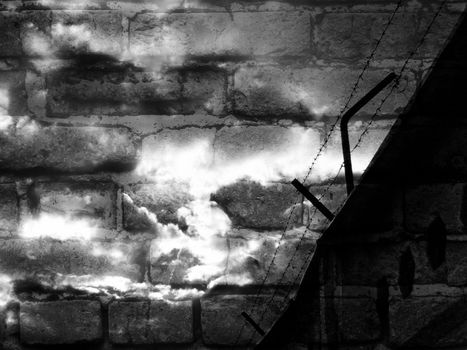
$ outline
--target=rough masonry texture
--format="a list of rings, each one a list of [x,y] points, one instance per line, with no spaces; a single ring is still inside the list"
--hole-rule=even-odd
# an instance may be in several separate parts
[[[352,90],[397,2],[393,1],[210,1],[100,1],[18,1],[0,0],[0,348],[17,349],[73,346],[82,349],[151,347],[184,348],[252,347],[261,338],[240,314],[245,311],[267,332],[293,299],[315,250],[317,240],[330,224],[289,182],[297,177],[333,212],[339,211],[347,196],[342,175],[335,177],[342,162],[339,127],[335,124],[344,110],[392,71],[398,72],[421,38],[440,1],[404,2],[353,94]],[[428,325],[432,314],[442,315],[453,307],[465,307],[457,294],[443,296],[423,295],[412,300],[394,292],[384,309],[382,279],[392,288],[410,289],[413,284],[445,284],[449,290],[465,286],[465,241],[453,239],[446,243],[446,260],[432,243],[414,239],[410,241],[353,243],[335,249],[339,257],[342,291],[338,307],[328,306],[336,291],[322,293],[309,302],[317,307],[313,322],[305,321],[296,327],[307,335],[295,347],[334,343],[339,338],[345,345],[372,344],[384,338],[397,345],[419,345],[415,336],[421,331],[410,326],[421,309]],[[463,11],[463,1],[450,1],[421,47],[414,54],[395,89],[378,110],[383,94],[361,109],[348,126],[352,147],[359,143],[352,155],[357,178],[361,175],[398,116],[403,111],[442,48]],[[376,223],[383,233],[405,229],[412,234],[440,230],[436,218],[441,216],[446,233],[457,237],[465,232],[465,182],[415,184],[395,192],[384,217],[362,218],[362,233]],[[459,331],[428,345],[450,346],[465,338],[459,325]],[[454,158],[446,165],[441,154],[437,166],[463,169],[463,158]],[[326,265],[327,278],[335,273]],[[366,193],[377,193],[368,185]],[[405,256],[402,269],[399,256]]]

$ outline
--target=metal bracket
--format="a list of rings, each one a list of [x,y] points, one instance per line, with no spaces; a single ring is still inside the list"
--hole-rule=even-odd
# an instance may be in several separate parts
[[[327,219],[332,220],[333,220],[334,216],[334,214],[328,209],[312,194],[303,186],[301,182],[296,179],[292,180],[292,185],[310,201]]]
[[[343,154],[345,169],[345,176],[347,189],[347,193],[350,194],[354,187],[354,183],[351,159],[351,154],[348,130],[348,124],[352,116],[353,116],[364,106],[398,76],[393,72],[385,77],[382,81],[371,90],[363,97],[343,115],[340,126],[341,130],[341,135]]]

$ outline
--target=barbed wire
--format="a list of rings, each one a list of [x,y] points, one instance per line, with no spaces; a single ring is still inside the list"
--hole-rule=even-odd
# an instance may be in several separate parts
[[[375,56],[378,49],[382,41],[393,21],[397,13],[405,0],[399,0],[375,45],[372,51],[368,57],[356,81],[353,86],[350,94],[344,105],[340,111],[339,115],[327,133],[303,180],[302,181],[303,185],[306,182],[318,160],[326,148],[332,135],[344,113],[348,108],[352,100],[355,95],[359,85],[362,80],[365,73],[366,72]],[[274,253],[271,261],[268,267],[264,278],[256,294],[255,300],[250,310],[250,314],[254,310],[259,300],[259,296],[263,289],[275,260],[280,246],[285,236],[295,209],[299,201],[297,200],[291,210],[286,221],[286,224],[282,234],[277,244],[277,247]],[[237,345],[241,337],[241,335],[246,325],[246,319],[242,324],[235,341],[234,345]]]
[[[414,49],[410,51],[409,55],[404,62],[395,81],[392,85],[389,91],[380,102],[378,107],[371,117],[365,128],[358,138],[356,143],[350,152],[353,153],[361,144],[368,133],[377,116],[381,113],[383,107],[388,99],[399,85],[400,80],[410,61],[424,43],[434,24],[448,0],[443,0],[418,43]],[[296,284],[303,274],[309,263],[309,259],[313,256],[314,250],[310,250],[304,258],[304,262],[301,267],[294,280],[291,284],[286,294],[283,298],[284,302],[279,309],[283,309],[285,303],[287,303],[289,297]],[[306,226],[305,231],[302,235],[295,251],[290,259],[279,280],[278,285],[282,281],[295,256],[299,249],[303,239],[304,239],[313,219],[317,212],[317,208],[315,208],[310,219],[310,223]],[[335,176],[318,199],[321,200],[334,184],[336,182],[345,166],[342,162]],[[276,288],[259,319],[257,322],[260,325],[274,298],[277,294],[277,288]],[[335,213],[339,212],[346,200],[344,200],[337,209]],[[250,338],[251,343],[252,338]]]

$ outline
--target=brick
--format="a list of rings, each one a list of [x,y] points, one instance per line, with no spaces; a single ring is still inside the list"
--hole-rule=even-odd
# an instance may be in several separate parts
[[[162,243],[156,240],[151,241],[150,256],[150,275],[152,284],[162,284],[177,285],[193,283],[198,284],[203,283],[207,285],[211,278],[218,277],[218,273],[213,273],[213,276],[209,273],[199,276],[191,277],[190,274],[191,269],[204,265],[203,259],[203,252],[199,253],[188,245],[182,243],[184,237],[183,232],[178,246],[169,251],[165,250],[161,252],[159,246]],[[202,242],[207,246],[211,247],[216,250],[216,256],[220,255],[227,258],[227,244],[225,238],[217,237],[209,241]],[[199,245],[199,241],[195,238],[191,243]],[[213,268],[216,270],[220,267],[213,263]],[[175,239],[176,235],[173,235],[172,239]]]
[[[436,216],[439,215],[446,226],[448,233],[460,233],[464,232],[464,224],[462,219],[464,184],[432,184],[430,185],[422,185],[412,186],[406,189],[406,196],[405,194],[406,205],[405,213],[407,230],[414,232],[425,232]]]
[[[353,246],[347,245],[342,247],[338,252],[338,256],[340,260],[342,275],[342,283],[346,285],[355,285],[376,286],[380,280],[384,278],[391,285],[396,285],[399,272],[399,259],[402,249],[400,245],[366,244],[367,245]]]
[[[154,213],[150,212],[146,207],[141,207],[136,205],[130,196],[123,192],[122,199],[122,205],[123,227],[126,231],[133,233],[156,233],[158,228],[157,219]]]
[[[6,237],[14,235],[16,232],[18,224],[18,201],[15,186],[12,184],[2,184],[0,187],[0,196],[2,199],[0,203],[0,237]]]
[[[182,96],[183,100],[183,114],[190,114],[198,112],[203,112],[214,115],[224,115],[226,111],[226,92],[227,80],[225,72],[212,70],[202,70],[198,71],[189,71],[184,75],[183,80],[184,79]]]
[[[157,184],[140,184],[128,186],[124,191],[130,198],[132,202],[124,201],[123,220],[125,229],[131,232],[143,231],[149,228],[147,223],[142,225],[140,221],[141,216],[137,208],[135,211],[134,207],[139,208],[144,207],[150,212],[156,215],[158,222],[165,224],[179,222],[177,214],[178,209],[188,204],[193,199],[191,195],[182,190],[177,184],[173,183],[162,186]]]
[[[243,227],[257,229],[279,229],[284,228],[288,223],[290,228],[302,222],[301,217],[302,213],[301,202],[301,197],[293,186],[289,184],[275,184],[264,186],[255,182],[251,182],[241,181],[234,184],[223,187],[210,197],[211,199],[218,203],[227,214],[232,221],[233,227]],[[292,209],[294,209],[292,219],[288,220]]]
[[[102,228],[111,229],[116,229],[116,195],[117,189],[115,185],[110,183],[73,183],[39,183],[35,185],[35,192],[39,198],[40,202],[38,210],[36,214],[44,213],[53,214],[67,214],[71,219],[76,218],[87,219],[97,226]]]
[[[30,113],[34,116],[38,118],[42,118],[46,116],[47,98],[47,91],[46,82],[44,77],[38,73],[30,71],[27,71],[26,76],[25,83],[27,94],[27,99],[28,109]]]
[[[361,341],[370,341],[378,339],[380,335],[380,323],[376,308],[375,300],[368,298],[341,298],[336,301],[339,316],[338,317],[339,330],[342,341],[346,342]]]
[[[53,44],[58,52],[66,54],[99,53],[110,55],[119,55],[122,51],[122,35],[123,37],[122,17],[121,13],[109,11],[54,11],[52,18],[52,34]]]
[[[193,314],[191,301],[178,301],[174,302],[159,300],[157,301],[148,301],[134,302],[120,301],[112,302],[109,306],[109,331],[110,341],[114,344],[144,344],[165,343],[178,344],[189,343],[193,341]]]
[[[459,286],[467,285],[467,258],[466,254],[467,248],[467,243],[463,242],[448,242],[446,249],[447,275],[447,281],[448,285]]]
[[[19,333],[19,310],[20,306],[19,303],[9,303],[3,311],[4,321],[4,334],[7,338],[10,336],[14,336],[16,337]]]
[[[431,297],[423,297],[402,299],[395,297],[390,300],[389,316],[390,324],[390,343],[396,346],[425,347],[461,345],[466,343],[467,339],[466,335],[467,327],[464,321],[464,317],[467,306],[464,299],[457,297],[435,296]]]
[[[145,255],[138,244],[112,243],[96,243],[76,241],[66,241],[62,242],[43,239],[39,240],[27,240],[11,239],[0,242],[0,268],[4,273],[22,278],[37,278],[38,271],[44,274],[87,275],[103,276],[104,275],[125,277],[137,282],[142,280],[142,273],[138,258]]]
[[[288,231],[278,246],[280,237],[284,232],[270,231],[267,234],[248,230],[234,230],[226,235],[228,237],[212,237],[203,241],[193,239],[192,245],[188,243],[183,246],[178,246],[170,251],[161,253],[159,249],[159,243],[157,239],[152,242],[150,255],[151,269],[151,279],[154,284],[183,284],[190,283],[212,285],[258,285],[264,282],[269,285],[285,285],[298,284],[303,273],[306,269],[306,262],[312,257],[316,244],[311,234],[306,233],[302,230]],[[213,254],[210,250],[208,257],[191,246],[200,246],[212,247],[219,262],[212,262]],[[197,269],[207,267],[207,274],[197,273]],[[274,263],[270,264],[275,254]]]
[[[23,11],[22,16],[20,30],[21,33],[22,47],[24,55],[31,56],[40,56],[47,57],[51,55],[54,50],[51,37],[51,25],[52,17],[50,11]]]
[[[52,73],[47,76],[47,84],[49,88],[47,97],[48,109],[48,114],[53,117],[66,117],[76,115],[136,115],[159,114],[180,114],[184,111],[181,101],[181,90],[180,75],[176,73],[142,72],[125,71],[125,69],[110,71],[95,69],[81,69],[71,68]]]
[[[428,259],[427,252],[427,243],[423,241],[421,242],[413,242],[410,246],[412,254],[414,259],[415,265],[415,269],[414,284],[445,284],[447,281],[447,264],[443,264],[435,269],[432,268]]]
[[[49,74],[47,78],[49,89],[47,97],[48,103],[48,112],[55,117],[65,117],[71,115],[103,114],[112,115],[167,114],[183,114],[206,113],[216,115],[225,115],[227,77],[225,71],[205,68],[171,71],[143,72],[133,71],[117,65],[113,67],[108,65],[106,71],[97,66],[85,69],[78,67],[63,69]]]
[[[27,99],[25,85],[25,72],[19,71],[0,71],[0,115],[18,116],[27,114]]]
[[[156,134],[144,138],[142,146],[142,161],[138,169],[140,173],[148,175],[153,179],[157,179],[162,183],[169,184],[174,181],[179,182],[185,182],[185,184],[179,184],[179,188],[185,191],[190,189],[186,187],[186,183],[195,182],[197,186],[199,180],[205,186],[204,182],[209,175],[211,180],[212,175],[207,171],[212,164],[213,154],[213,146],[216,130],[217,129],[211,128],[188,127],[180,130],[164,130]],[[202,192],[210,190],[200,187],[194,188],[191,186],[190,190],[198,190]],[[218,181],[215,177],[211,181]]]
[[[21,43],[20,32],[20,24],[21,20],[20,16],[16,13],[4,12],[0,12],[0,17],[3,19],[0,23],[0,56],[18,56],[22,55]]]
[[[349,92],[361,71],[345,66],[290,66],[268,65],[243,65],[234,74],[233,105],[233,111],[241,115],[267,118],[276,117],[298,117],[319,119],[323,116],[335,116],[339,115],[348,98]],[[393,94],[386,101],[379,115],[392,115],[397,114],[406,106],[416,87],[416,78],[409,74],[407,81],[401,82],[404,89]],[[369,91],[387,75],[390,71],[373,69],[367,71],[364,82],[360,84],[360,91]],[[362,117],[373,115],[381,100],[375,99],[356,114]]]
[[[246,178],[263,183],[285,179],[291,180],[295,177],[304,175],[308,165],[303,164],[303,159],[311,159],[316,153],[320,144],[320,129],[313,128],[265,126],[238,126],[236,127],[225,127],[219,130],[216,135],[214,162],[216,166],[231,167],[228,176],[239,179]]]
[[[314,37],[314,47],[317,57],[328,59],[366,59],[374,47],[382,32],[391,14],[385,13],[327,13],[317,16]],[[378,56],[386,58],[406,58],[417,45],[433,16],[433,12],[405,12],[395,17],[393,23],[389,28],[377,52]],[[436,29],[432,28],[430,35],[426,38],[427,42],[421,51],[417,52],[416,57],[435,58],[444,44],[458,17],[454,14],[444,14],[436,23]]]
[[[7,71],[18,70],[21,64],[19,59],[17,58],[3,58],[5,59],[0,59],[0,71]]]
[[[95,301],[86,301],[66,301],[34,303],[23,303],[20,307],[20,335],[22,343],[31,344],[70,344],[78,342],[92,342],[100,340],[102,336],[101,306],[99,302]]]
[[[308,12],[291,12],[223,13],[174,13],[166,16],[156,13],[149,13],[139,14],[130,24],[130,48],[133,54],[172,56],[192,55],[196,56],[219,55],[259,56],[266,55],[278,56],[283,55],[302,55],[308,53],[310,38],[310,21]]]
[[[271,295],[261,295],[257,298],[253,295],[231,295],[229,296],[218,296],[206,297],[201,299],[201,321],[203,341],[206,345],[230,345],[235,343],[239,346],[255,344],[260,338],[258,334],[249,324],[245,324],[244,330],[240,333],[242,326],[246,321],[241,315],[242,310],[248,312],[251,317],[258,322],[260,327],[267,332],[275,320],[279,317],[283,301],[282,297],[276,295],[275,299],[271,301]],[[259,321],[263,312],[267,306],[267,309],[261,322]]]
[[[75,172],[92,171],[108,167],[115,169],[127,169],[135,165],[139,157],[138,139],[126,129],[122,128],[77,127],[41,126],[37,123],[21,117],[17,122],[15,135],[10,128],[8,133],[0,134],[0,168],[16,170],[25,169],[51,169],[66,172]]]
[[[271,232],[267,235],[272,238],[259,239],[254,232],[251,236],[245,235],[237,241],[236,239],[231,240],[231,246],[241,250],[242,247],[249,246],[248,242],[254,241],[256,237],[259,243],[256,249],[250,250],[250,258],[246,259],[244,266],[236,267],[241,271],[244,269],[249,272],[252,280],[251,284],[258,284],[265,283],[271,285],[290,285],[299,284],[304,273],[316,247],[316,243],[312,233],[301,229],[287,231],[285,236],[279,246],[277,246],[279,237],[284,232]],[[237,271],[232,263],[229,273],[233,274]],[[275,253],[274,262],[272,260]]]

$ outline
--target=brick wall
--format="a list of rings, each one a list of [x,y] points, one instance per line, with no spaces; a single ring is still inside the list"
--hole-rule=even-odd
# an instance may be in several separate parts
[[[320,216],[311,225],[313,232],[305,232],[311,209],[290,184],[290,179],[303,176],[340,111],[396,3],[322,1],[315,4],[299,1],[255,2],[207,1],[0,1],[0,305],[0,338],[7,349],[35,345],[76,344],[132,346],[154,344],[188,344],[187,347],[250,345],[260,338],[248,325],[238,339],[243,320],[239,312],[253,308],[252,318],[262,318],[261,328],[268,329],[292,296],[303,264],[328,222]],[[452,1],[407,70],[395,94],[388,100],[361,147],[354,154],[356,173],[363,171],[402,108],[406,105],[449,34],[464,5]],[[358,90],[360,95],[369,90],[389,72],[398,69],[419,39],[437,6],[437,2],[408,2],[397,15]],[[311,175],[311,191],[318,195],[341,164],[340,142],[337,132]],[[357,141],[377,106],[377,100],[358,113],[350,127],[352,143]],[[362,328],[362,337],[375,337],[374,306],[363,305],[366,297],[343,303],[357,314],[366,308],[372,332]],[[336,183],[323,201],[334,211],[346,196],[343,183]],[[276,297],[264,318],[257,306],[266,304],[274,292]],[[254,294],[267,275],[266,285],[257,300]],[[281,239],[286,222],[291,221],[286,235]],[[453,221],[449,228],[455,231],[460,223]]]

